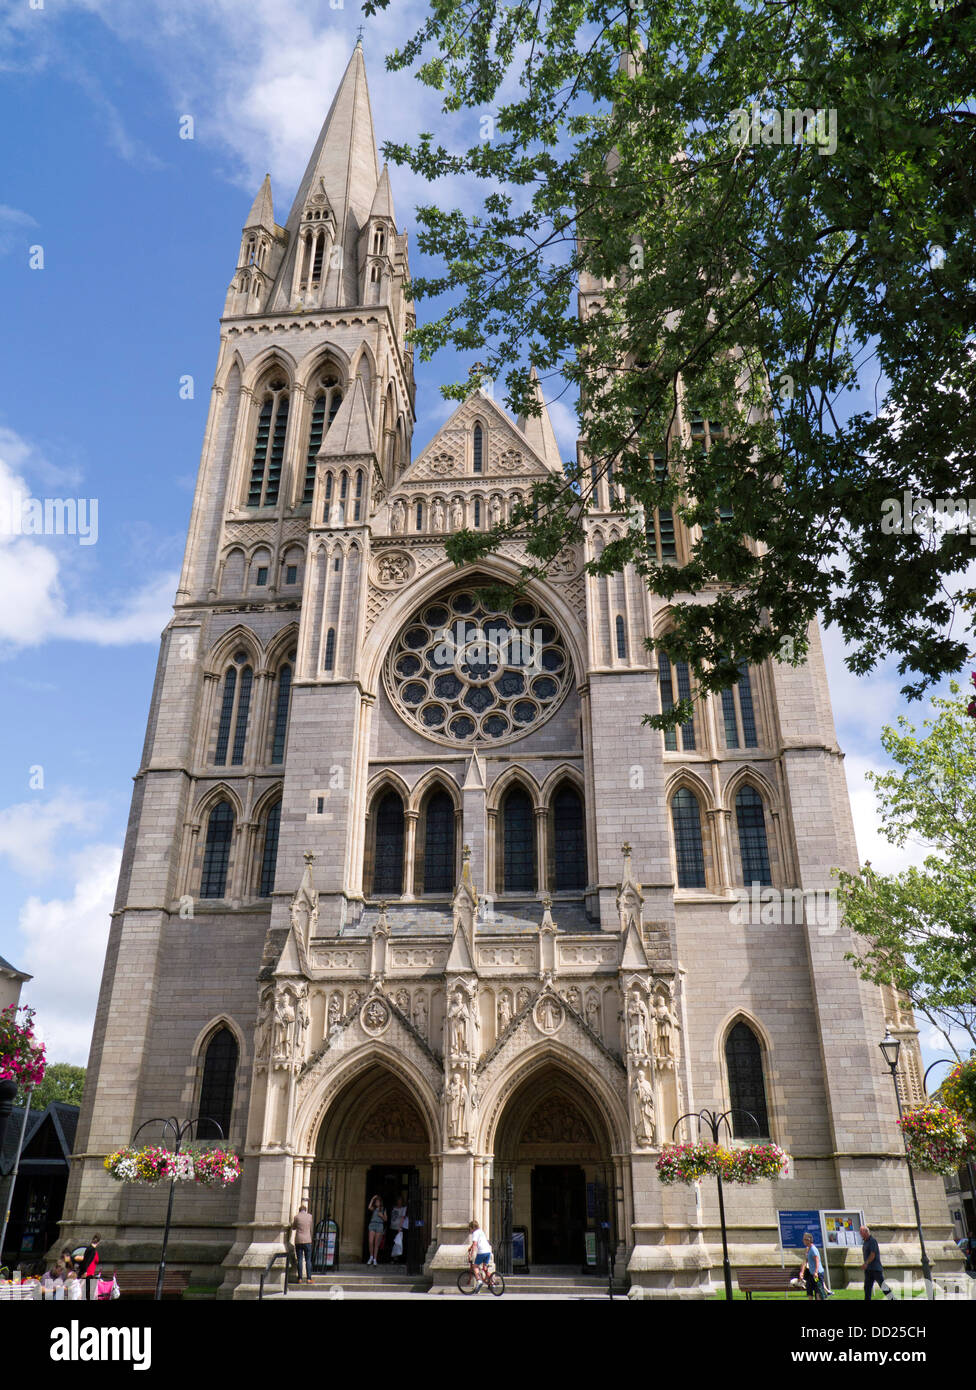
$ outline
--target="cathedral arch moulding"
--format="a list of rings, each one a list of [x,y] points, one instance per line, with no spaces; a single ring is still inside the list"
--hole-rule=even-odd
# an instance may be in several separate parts
[[[352,1040],[352,1050],[343,1054],[330,1048],[310,1066],[299,1080],[300,1095],[294,1123],[295,1148],[297,1152],[311,1153],[315,1151],[320,1130],[345,1094],[355,1083],[368,1081],[371,1072],[380,1083],[386,1077],[392,1077],[403,1086],[424,1122],[430,1141],[432,1153],[438,1151],[440,1130],[438,1093],[442,1078],[429,1059],[422,1059],[419,1047],[400,1033],[394,1046],[386,1039]],[[409,1054],[416,1050],[416,1059]]]
[[[318,343],[318,345],[302,357],[294,369],[293,388],[306,393],[325,369],[332,367],[340,378],[343,388],[347,387],[352,378],[352,364],[349,354],[333,342]]]
[[[295,385],[297,366],[294,355],[277,343],[260,352],[248,362],[242,373],[242,389],[247,392],[253,392],[262,384],[265,377],[273,373],[277,368],[284,375],[290,389],[294,389]]]
[[[606,1133],[611,1153],[626,1152],[629,1146],[629,1121],[622,1095],[627,1080],[621,1070],[619,1084],[610,1074],[611,1064],[607,1058],[595,1063],[580,1050],[556,1037],[549,1037],[532,1047],[504,1048],[479,1084],[478,1125],[473,1141],[476,1153],[495,1154],[502,1126],[512,1104],[518,1104],[520,1095],[549,1072],[553,1080],[597,1126]]]

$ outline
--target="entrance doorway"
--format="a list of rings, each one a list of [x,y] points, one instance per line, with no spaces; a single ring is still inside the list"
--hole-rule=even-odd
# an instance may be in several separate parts
[[[387,1163],[370,1167],[366,1175],[367,1205],[377,1193],[380,1197],[387,1215],[387,1225],[384,1243],[378,1258],[378,1264],[390,1263],[395,1236],[388,1225],[394,1205],[398,1205],[401,1193],[407,1194],[408,1216],[418,1214],[410,1212],[412,1194],[417,1192],[419,1185],[419,1173],[416,1167],[402,1164]],[[363,1212],[362,1263],[368,1259],[368,1232],[369,1212]],[[403,1256],[397,1263],[406,1268],[408,1251],[404,1249]],[[409,1228],[404,1233],[404,1243],[408,1238]]]
[[[586,1257],[584,1235],[587,1220],[585,1175],[583,1167],[571,1165],[537,1165],[532,1169],[531,1192],[532,1245],[534,1262],[539,1265],[584,1265]]]

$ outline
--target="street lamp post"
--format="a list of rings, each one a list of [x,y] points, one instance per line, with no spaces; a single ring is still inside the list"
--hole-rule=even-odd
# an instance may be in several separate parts
[[[902,1134],[913,1202],[917,1232],[920,1246],[922,1268],[927,1300],[932,1298],[932,1273],[925,1246],[915,1179],[906,1137],[903,1130]],[[901,1044],[899,1039],[893,1038],[887,1029],[885,1037],[879,1045],[886,1063],[889,1067],[895,1091],[899,1120],[904,1116],[898,1088],[897,1067]]]
[[[730,1139],[734,1137],[729,1117],[734,1113],[747,1114],[756,1127],[757,1135],[760,1129],[757,1119],[751,1112],[731,1109],[720,1114],[709,1110],[703,1110],[699,1112],[689,1112],[679,1117],[673,1126],[672,1137],[673,1143],[679,1127],[685,1119],[696,1118],[700,1135],[703,1120],[711,1132],[712,1142],[718,1145],[721,1126],[724,1122],[729,1134]],[[726,1298],[730,1303],[733,1299],[732,1274],[728,1248],[727,1229],[725,1212],[723,1183],[720,1171],[716,1171],[717,1191],[723,1251],[723,1268]]]
[[[151,1125],[161,1125],[164,1136],[169,1131],[175,1138],[174,1154],[179,1154],[184,1137],[192,1137],[193,1128],[201,1123],[211,1124],[218,1132],[218,1139],[223,1140],[223,1131],[218,1122],[208,1117],[200,1117],[183,1121],[177,1119],[157,1117],[147,1121],[136,1130],[132,1143],[133,1148],[141,1132]],[[175,1173],[170,1182],[170,1186],[160,1259],[158,1266],[154,1301],[162,1300],[167,1248],[170,1232],[176,1184]]]

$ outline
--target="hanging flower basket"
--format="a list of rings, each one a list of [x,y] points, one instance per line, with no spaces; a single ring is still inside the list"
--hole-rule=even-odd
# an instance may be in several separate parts
[[[33,1031],[34,1010],[26,1005],[20,1011],[14,1004],[0,1011],[0,1080],[15,1080],[19,1085],[32,1086],[41,1083],[46,1069],[45,1045],[38,1041]],[[23,1012],[24,1022],[18,1025],[17,1012]]]
[[[763,1180],[779,1179],[787,1169],[789,1161],[785,1152],[777,1144],[769,1143],[722,1151],[722,1176],[725,1181],[743,1184],[753,1184]]]
[[[118,1181],[153,1185],[165,1180],[192,1181],[209,1186],[227,1186],[240,1177],[240,1161],[235,1153],[222,1149],[208,1150],[195,1153],[189,1150],[174,1152],[158,1146],[147,1146],[138,1150],[127,1146],[107,1156],[104,1165],[109,1174]]]
[[[231,1151],[218,1148],[204,1151],[195,1156],[195,1168],[194,1177],[196,1182],[208,1186],[229,1186],[240,1178],[241,1166],[239,1157]]]
[[[974,1137],[967,1131],[963,1117],[955,1110],[936,1104],[915,1108],[905,1113],[898,1122],[903,1134],[910,1163],[917,1169],[946,1176],[953,1174],[974,1151]]]
[[[666,1185],[679,1183],[692,1184],[718,1172],[720,1167],[719,1148],[709,1141],[665,1146],[656,1163],[659,1180]]]
[[[708,1176],[721,1176],[723,1181],[742,1184],[753,1184],[761,1180],[778,1178],[787,1170],[789,1161],[785,1152],[776,1145],[770,1143],[730,1149],[708,1142],[698,1142],[693,1144],[669,1145],[664,1148],[656,1164],[659,1179],[663,1184],[696,1183]]]

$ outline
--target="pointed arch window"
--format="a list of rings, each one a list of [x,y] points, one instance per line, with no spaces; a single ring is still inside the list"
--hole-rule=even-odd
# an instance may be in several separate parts
[[[484,438],[484,432],[481,424],[475,424],[473,432],[473,473],[478,474],[483,474]]]
[[[739,666],[739,676],[735,685],[722,691],[722,709],[726,748],[758,747],[758,734],[749,668],[745,662]]]
[[[725,1054],[732,1114],[731,1119],[734,1137],[744,1139],[762,1138],[770,1135],[762,1053],[759,1041],[751,1028],[744,1021],[738,1021],[731,1029],[726,1040]],[[757,1124],[753,1125],[749,1115],[754,1116]]]
[[[274,887],[280,824],[281,803],[279,799],[269,810],[266,818],[262,852],[259,888],[259,897],[271,897]]]
[[[222,800],[212,809],[208,821],[201,878],[200,898],[221,898],[225,896],[227,875],[234,824],[234,814],[229,802]]]
[[[743,880],[746,886],[756,883],[771,887],[771,879],[763,800],[754,787],[746,785],[736,794],[736,815]]]
[[[396,792],[391,790],[384,793],[375,809],[375,834],[372,896],[387,895],[399,896],[403,890],[404,812],[402,800]]]
[[[293,668],[287,663],[280,668],[278,679],[273,732],[271,763],[276,764],[283,763],[287,731]]]
[[[673,562],[677,559],[676,537],[673,510],[670,506],[662,506],[648,511],[646,526],[646,535],[650,557],[661,564]],[[668,473],[667,457],[663,454],[656,452],[653,457],[655,481],[659,486],[665,483]]]
[[[672,800],[672,822],[675,845],[678,888],[706,888],[706,881],[699,801],[688,788],[679,788]]]
[[[572,891],[584,889],[586,883],[586,851],[583,804],[580,795],[573,786],[564,783],[557,789],[552,802],[552,820],[554,875],[555,891]]]
[[[220,766],[226,765],[229,747],[232,765],[243,764],[253,679],[252,667],[247,663],[247,652],[239,651],[234,654],[233,665],[228,666],[224,678],[214,757],[214,764]],[[231,735],[233,729],[233,744],[231,748]]]
[[[416,504],[416,529],[418,532],[422,530],[423,520],[423,503],[419,500]]]
[[[616,651],[618,659],[627,660],[627,643],[624,616],[617,614],[615,621]]]
[[[310,503],[313,499],[317,457],[328,429],[332,425],[342,401],[342,393],[337,379],[330,375],[321,379],[317,393],[314,398],[311,412],[302,503]],[[331,486],[326,501],[331,498]]]
[[[658,655],[660,689],[662,713],[672,709],[677,702],[691,697],[690,673],[686,662],[681,661],[671,662],[665,652],[659,650]],[[693,719],[675,729],[666,730],[664,735],[666,751],[693,751],[696,747],[694,721]],[[674,699],[676,685],[678,700]]]
[[[426,802],[424,815],[423,888],[423,893],[450,893],[455,885],[456,821],[454,804],[450,796],[442,787],[431,793]]]
[[[356,473],[356,482],[353,519],[357,521],[361,520],[362,501],[364,484],[364,475],[361,469]]]
[[[324,669],[331,672],[334,668],[335,658],[336,632],[335,627],[330,627],[327,632],[326,643],[324,658]]]
[[[202,1140],[212,1140],[229,1137],[238,1061],[238,1045],[233,1033],[226,1027],[221,1027],[214,1033],[207,1046],[205,1054],[198,1115],[199,1121],[214,1120],[220,1130],[204,1123],[199,1123],[196,1137]]]
[[[504,800],[502,814],[503,827],[504,863],[503,879],[505,892],[535,892],[537,884],[536,846],[533,802],[523,787],[516,786],[509,791]]]
[[[269,386],[260,408],[255,437],[247,502],[248,507],[255,507],[275,505],[278,499],[288,419],[289,397],[286,382],[276,379]]]

